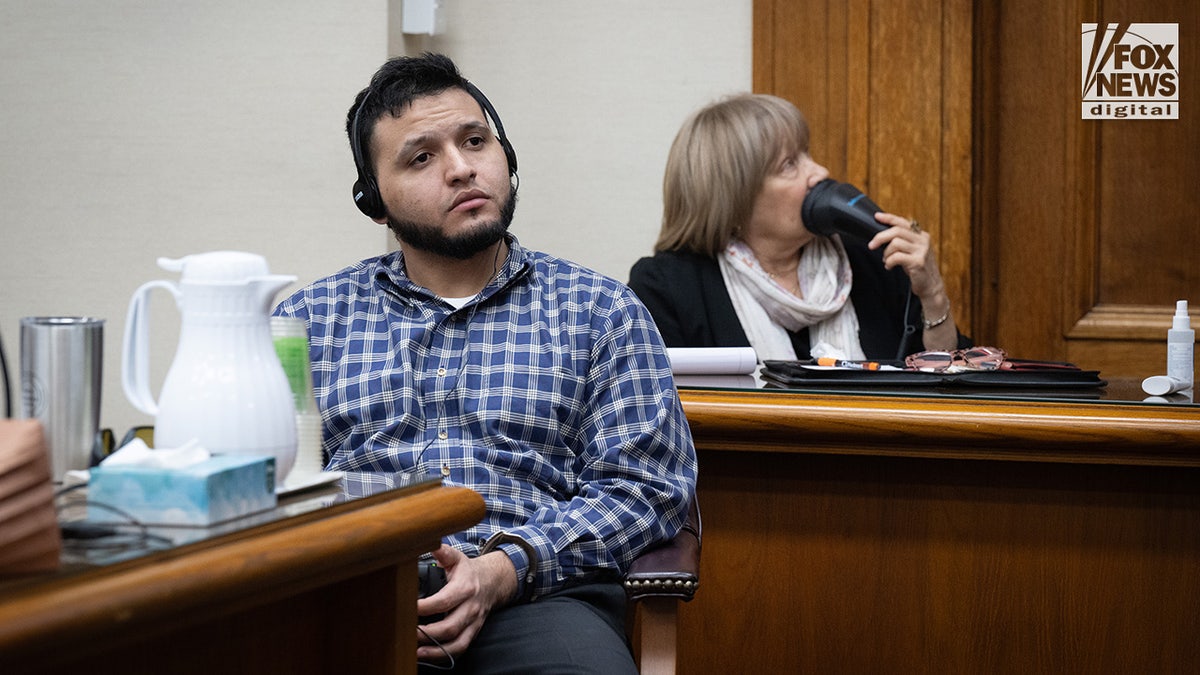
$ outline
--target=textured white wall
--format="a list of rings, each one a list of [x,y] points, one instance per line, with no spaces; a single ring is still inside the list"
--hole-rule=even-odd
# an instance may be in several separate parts
[[[451,55],[496,104],[521,160],[521,203],[514,231],[526,244],[578,261],[623,280],[636,257],[648,253],[659,224],[661,174],[670,141],[688,111],[722,94],[750,87],[751,0],[578,1],[574,0],[443,0],[447,32],[434,37],[403,36],[399,26],[401,0],[293,0],[289,2],[145,0],[0,0],[0,333],[15,378],[20,316],[57,314],[98,316],[107,319],[102,423],[121,433],[131,425],[153,422],[128,404],[120,387],[121,347],[128,297],[143,281],[174,277],[155,266],[155,258],[219,249],[248,250],[266,255],[273,270],[310,280],[389,247],[386,230],[357,213],[348,194],[354,175],[343,131],[345,110],[387,54],[435,49]],[[156,390],[173,355],[178,317],[167,295],[154,296]]]
[[[624,281],[634,260],[649,253],[660,226],[662,173],[671,141],[686,116],[696,108],[724,94],[751,88],[751,0],[566,0],[445,0],[446,33],[422,38],[393,34],[393,52],[415,54],[429,49],[450,55],[496,106],[520,160],[521,196],[513,230],[524,244],[574,260]]]

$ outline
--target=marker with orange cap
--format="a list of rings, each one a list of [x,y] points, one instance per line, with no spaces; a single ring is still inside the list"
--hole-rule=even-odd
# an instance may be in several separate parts
[[[850,361],[826,357],[817,358],[817,365],[852,369],[869,370],[879,370],[880,364],[876,362],[870,362]]]

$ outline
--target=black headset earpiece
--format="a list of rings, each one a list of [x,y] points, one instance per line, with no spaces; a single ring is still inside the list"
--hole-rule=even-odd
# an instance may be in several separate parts
[[[352,188],[352,194],[356,205],[362,213],[373,219],[385,217],[386,211],[375,178],[367,168],[360,142],[359,127],[361,111],[374,90],[368,88],[364,94],[355,113],[351,127],[350,137],[352,153],[358,175],[357,179]]]
[[[386,211],[375,177],[366,165],[365,154],[360,143],[359,126],[361,111],[374,90],[368,87],[356,110],[351,127],[350,139],[353,158],[358,173],[358,177],[352,188],[352,194],[356,205],[362,213],[373,219],[385,217]],[[497,138],[505,154],[510,176],[517,175],[517,160],[515,151],[507,137],[502,123],[492,104],[476,86],[467,80],[464,88],[478,103],[495,126]]]

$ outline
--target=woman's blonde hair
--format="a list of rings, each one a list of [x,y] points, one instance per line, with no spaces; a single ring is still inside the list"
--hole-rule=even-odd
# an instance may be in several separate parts
[[[662,227],[654,251],[684,250],[714,257],[724,250],[733,236],[750,217],[756,197],[781,156],[809,152],[809,131],[804,117],[792,103],[774,96],[759,94],[738,94],[709,105],[690,116],[679,131],[669,152],[663,183],[664,206]]]

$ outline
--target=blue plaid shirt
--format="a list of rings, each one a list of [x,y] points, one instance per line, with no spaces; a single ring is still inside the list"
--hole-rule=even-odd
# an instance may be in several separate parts
[[[559,589],[567,580],[621,575],[638,552],[680,530],[695,488],[696,454],[660,336],[647,310],[624,285],[567,261],[524,249],[510,236],[510,253],[498,275],[475,297],[459,310],[406,277],[402,251],[366,260],[306,287],[280,304],[275,314],[298,316],[308,322],[315,395],[322,412],[327,469],[408,474],[438,473],[446,483],[471,487],[483,496],[488,510],[481,524],[447,538],[449,543],[472,557],[496,548],[508,554],[518,572],[519,593],[531,598]]]

